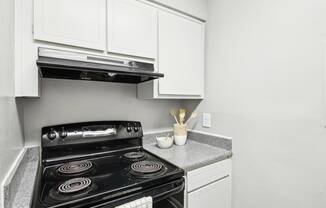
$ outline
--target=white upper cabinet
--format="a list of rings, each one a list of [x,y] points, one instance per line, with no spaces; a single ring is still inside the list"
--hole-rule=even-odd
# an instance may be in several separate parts
[[[109,52],[136,56],[155,59],[157,56],[157,40],[158,36],[157,32],[158,28],[157,17],[157,9],[135,0],[108,0],[108,37],[107,47]]]
[[[105,50],[106,42],[106,0],[34,0],[34,39],[39,40],[86,48],[100,50]]]
[[[197,21],[169,12],[161,11],[159,14],[159,51],[158,66],[159,72],[164,74],[166,76],[159,80],[158,91],[159,89],[159,95],[181,95],[202,97],[204,92],[204,23]]]
[[[182,12],[200,19],[205,20],[207,19],[207,0],[148,0],[150,1],[161,4]]]
[[[205,22],[197,19],[195,8],[205,13],[206,0],[185,0],[169,1],[149,0],[16,0],[15,35],[17,51],[24,51],[16,55],[16,77],[17,95],[22,96],[33,96],[39,94],[39,79],[35,62],[37,58],[37,47],[47,47],[65,50],[76,50],[83,52],[98,54],[105,56],[114,57],[128,56],[132,59],[146,61],[154,63],[156,71],[163,73],[165,77],[158,80],[138,84],[138,97],[144,99],[204,99],[204,52]]]

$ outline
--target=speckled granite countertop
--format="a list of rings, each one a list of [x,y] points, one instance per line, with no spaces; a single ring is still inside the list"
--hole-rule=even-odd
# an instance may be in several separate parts
[[[162,158],[183,169],[187,172],[228,158],[232,157],[232,152],[224,149],[207,144],[202,143],[189,139],[186,145],[182,146],[174,146],[169,149],[160,149],[155,143],[145,144],[143,148]]]

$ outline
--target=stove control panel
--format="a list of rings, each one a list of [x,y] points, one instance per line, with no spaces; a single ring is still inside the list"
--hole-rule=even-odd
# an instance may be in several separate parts
[[[90,143],[125,139],[134,138],[142,138],[143,134],[141,123],[136,121],[100,121],[96,122],[87,122],[81,123],[65,124],[53,126],[43,127],[42,130],[42,146],[51,146],[62,145],[79,144]]]

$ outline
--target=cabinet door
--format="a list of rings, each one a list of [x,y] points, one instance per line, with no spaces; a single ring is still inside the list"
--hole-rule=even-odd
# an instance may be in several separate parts
[[[108,0],[108,43],[107,47],[109,52],[129,55],[150,58],[156,58],[157,56],[157,10],[143,3],[139,2],[135,0]]]
[[[207,18],[207,1],[199,0],[149,0],[163,5],[165,5],[168,7],[173,8],[180,11],[184,12],[200,19],[206,20]]]
[[[34,39],[51,42],[92,49],[105,50],[106,45],[105,40],[106,42],[106,0],[34,0]]]
[[[326,129],[326,35],[325,38],[323,41],[323,50],[324,52],[323,57],[324,55],[323,60],[323,88],[325,88],[321,91],[323,91],[323,107],[324,105],[323,112],[323,124],[322,124]]]
[[[159,94],[168,95],[203,95],[204,85],[204,23],[172,13],[161,11],[159,14],[159,55],[158,62],[159,72],[164,73],[165,77],[159,80]]]
[[[231,208],[231,184],[230,177],[228,177],[221,180],[194,191],[190,193],[188,193],[188,208]]]

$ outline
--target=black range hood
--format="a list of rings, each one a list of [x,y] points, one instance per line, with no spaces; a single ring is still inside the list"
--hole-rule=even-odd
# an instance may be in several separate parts
[[[122,59],[110,58],[102,56],[96,56],[89,54],[79,53],[43,48],[39,48],[39,56],[36,62],[39,68],[42,78],[64,79],[94,81],[111,82],[126,83],[135,83],[135,84],[164,77],[164,75],[160,73],[155,73],[154,67],[154,63],[148,63]]]

